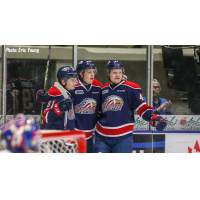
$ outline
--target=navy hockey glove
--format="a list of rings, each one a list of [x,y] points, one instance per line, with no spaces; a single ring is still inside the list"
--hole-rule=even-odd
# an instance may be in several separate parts
[[[42,102],[46,103],[47,99],[47,91],[45,91],[42,89],[40,90],[38,90],[36,94],[36,101],[40,103],[44,103]]]
[[[156,130],[161,132],[162,131],[166,128],[167,124],[166,120],[162,117],[158,115],[153,115],[150,120],[150,122],[151,126],[156,127]]]
[[[125,81],[127,81],[127,75],[123,74],[122,76],[122,80]]]
[[[58,107],[61,111],[62,112],[68,111],[72,109],[72,104],[73,102],[71,98],[69,99],[64,99],[60,102],[58,103]]]

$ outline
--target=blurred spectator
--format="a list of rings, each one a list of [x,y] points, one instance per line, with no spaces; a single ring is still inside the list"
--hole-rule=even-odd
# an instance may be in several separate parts
[[[155,79],[153,79],[153,104],[154,112],[155,114],[170,115],[170,114],[173,115],[173,110],[172,112],[171,104],[172,104],[170,100],[169,101],[165,100],[167,99],[161,98],[159,96],[161,89],[160,83]]]
[[[9,62],[8,60],[7,69],[8,73],[7,84],[7,109],[6,113],[9,115],[16,115],[17,113],[30,114],[35,114],[35,108],[36,104],[35,99],[35,94],[36,94],[35,90],[37,90],[37,86],[34,80],[32,79],[21,77],[21,72],[23,71],[23,67],[24,63],[19,61],[15,61]]]

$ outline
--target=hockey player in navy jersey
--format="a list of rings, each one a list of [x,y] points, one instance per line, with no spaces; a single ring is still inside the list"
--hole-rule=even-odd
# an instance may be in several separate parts
[[[77,71],[73,68],[69,66],[64,66],[59,69],[57,75],[58,82],[54,83],[56,84],[50,88],[47,95],[47,101],[43,116],[43,124],[41,125],[41,129],[45,129],[66,130],[74,130],[75,122],[75,117],[73,103],[70,91],[74,90],[77,82],[77,78],[78,76]],[[45,97],[43,90],[42,90],[38,92],[37,99],[39,96],[39,102],[44,102],[44,99],[41,100],[42,97]]]
[[[98,113],[100,109],[101,86],[101,84],[98,80],[94,79],[95,75],[97,71],[93,62],[88,60],[83,60],[78,63],[77,68],[79,78],[79,82],[75,85],[75,90],[70,91],[74,99],[75,121],[75,130],[81,130],[85,132],[87,141],[87,153],[92,153],[93,151],[93,139],[92,135],[96,125],[98,116]],[[44,92],[42,91],[38,91],[36,98],[39,102],[46,102],[46,96]]]
[[[81,130],[85,132],[87,141],[87,153],[93,153],[93,139],[92,134],[95,128],[97,122],[98,112],[100,109],[101,84],[98,80],[94,79],[95,75],[97,71],[93,62],[89,60],[84,60],[79,62],[77,66],[77,70],[79,78],[79,82],[75,87],[74,103],[75,115],[75,130]]]
[[[105,153],[132,153],[133,136],[134,122],[134,109],[145,120],[150,122],[151,125],[155,127],[159,131],[163,131],[167,124],[166,123],[165,119],[160,116],[153,114],[154,109],[145,102],[143,97],[141,88],[138,84],[128,81],[122,79],[124,72],[124,68],[122,64],[119,60],[110,60],[107,65],[107,77],[109,82],[102,86],[101,109],[101,118],[98,120],[96,130],[95,132],[96,136],[94,152],[96,153],[100,152]]]

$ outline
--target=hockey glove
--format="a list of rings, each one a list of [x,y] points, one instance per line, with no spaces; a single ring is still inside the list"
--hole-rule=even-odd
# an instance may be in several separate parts
[[[153,115],[150,120],[150,122],[151,126],[156,127],[156,130],[161,132],[166,128],[167,124],[166,120],[162,117],[158,115]]]
[[[45,91],[42,89],[40,90],[38,90],[36,94],[36,101],[40,103],[44,103],[42,102],[46,103],[47,99],[47,91]]]
[[[125,81],[127,81],[127,75],[123,74],[122,76],[122,80]]]
[[[66,99],[63,99],[60,103],[59,101],[58,106],[62,113],[63,112],[68,111],[72,109],[72,106],[73,102],[71,98],[69,99],[70,98]]]

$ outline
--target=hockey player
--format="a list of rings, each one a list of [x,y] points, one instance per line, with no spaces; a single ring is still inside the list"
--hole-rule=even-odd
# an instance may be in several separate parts
[[[98,112],[100,109],[101,84],[98,80],[94,79],[95,75],[97,71],[93,62],[89,60],[84,60],[79,62],[77,66],[77,70],[79,78],[79,83],[76,85],[74,93],[75,93],[74,97],[75,117],[75,130],[81,130],[85,132],[87,141],[87,153],[93,153],[93,139],[92,135],[96,125],[98,116]]]
[[[93,62],[88,60],[84,60],[79,62],[77,66],[77,70],[79,78],[79,83],[75,86],[75,90],[71,92],[73,96],[74,100],[75,118],[75,130],[81,130],[85,132],[87,141],[87,153],[92,153],[93,151],[93,139],[92,135],[96,125],[98,116],[98,112],[100,109],[101,84],[101,83],[95,79],[94,78],[97,71]],[[36,100],[37,98],[39,102],[44,102],[46,101],[46,97],[43,91],[39,91],[37,95],[36,96]]]
[[[122,64],[119,60],[110,60],[107,65],[107,77],[109,82],[102,86],[101,111],[101,118],[98,120],[95,134],[96,134],[95,146],[94,151],[96,153],[100,152],[105,153],[131,153],[132,151],[133,137],[134,121],[134,110],[138,111],[137,112],[144,120],[149,121],[152,126],[156,127],[158,131],[163,131],[167,124],[165,120],[160,116],[153,114],[154,109],[145,103],[140,86],[135,83],[128,81],[121,80],[124,72],[124,68]]]
[[[34,119],[30,117],[26,116],[22,114],[20,114],[16,116],[16,118],[10,121],[5,124],[2,130],[2,134],[0,142],[0,148],[5,149],[7,149],[1,152],[9,153],[11,152],[14,153],[27,153],[38,152],[39,148],[39,140],[41,136],[40,130],[39,130],[37,125]]]
[[[45,129],[66,130],[74,130],[75,121],[75,117],[73,104],[70,91],[74,90],[77,82],[77,78],[78,76],[77,71],[73,68],[69,66],[64,66],[59,69],[57,75],[58,82],[54,83],[56,84],[50,88],[47,95],[47,102],[46,107],[44,111],[43,118],[43,124],[41,125],[41,129]],[[43,91],[39,91],[39,93],[43,93]]]

